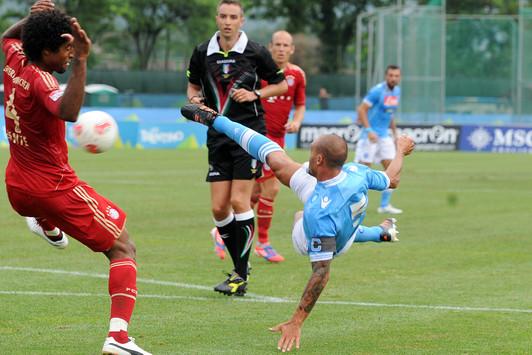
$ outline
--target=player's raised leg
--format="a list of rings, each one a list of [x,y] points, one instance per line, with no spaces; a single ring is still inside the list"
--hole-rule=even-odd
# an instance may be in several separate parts
[[[35,234],[41,237],[47,242],[54,247],[58,249],[65,249],[68,245],[68,238],[61,230],[50,223],[44,218],[25,217],[26,222],[29,229]]]
[[[239,145],[249,154],[260,161],[268,164],[280,182],[286,186],[290,186],[290,180],[292,176],[302,165],[293,161],[284,151],[279,145],[263,135],[239,123],[232,121],[227,117],[218,114],[214,111],[204,106],[192,104],[188,104],[181,107],[181,112],[184,117],[190,120],[212,127],[217,131],[225,134]]]

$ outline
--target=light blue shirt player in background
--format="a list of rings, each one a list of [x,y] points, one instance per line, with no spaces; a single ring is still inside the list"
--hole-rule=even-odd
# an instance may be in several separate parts
[[[368,166],[381,163],[385,170],[396,155],[396,147],[395,140],[397,136],[394,116],[399,107],[400,99],[400,89],[399,85],[401,76],[400,67],[393,65],[389,65],[386,70],[384,82],[378,84],[372,88],[357,109],[358,117],[358,121],[363,127],[356,149],[355,161]],[[393,207],[390,202],[392,193],[392,189],[388,189],[382,193],[380,206],[378,209],[378,213],[400,214],[403,210]],[[390,136],[390,127],[392,132],[392,136]]]

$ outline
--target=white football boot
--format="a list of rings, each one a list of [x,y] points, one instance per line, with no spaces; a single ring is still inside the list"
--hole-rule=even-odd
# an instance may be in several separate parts
[[[67,236],[60,229],[56,227],[53,231],[45,231],[38,222],[36,218],[32,217],[25,217],[28,228],[35,234],[41,237],[45,240],[51,245],[58,249],[63,249],[67,247],[69,242]],[[63,237],[59,240],[55,241],[50,239],[50,235],[53,237],[61,235]]]
[[[379,207],[377,210],[378,213],[385,214],[399,214],[403,213],[403,210],[400,209],[395,207],[390,204],[386,205],[388,206],[383,207]]]
[[[394,218],[386,218],[380,225],[380,226],[383,230],[383,231],[380,236],[381,241],[388,242],[399,242],[399,240],[397,236],[399,232],[396,225],[397,220]]]
[[[152,354],[142,349],[134,342],[134,338],[130,337],[128,342],[123,344],[118,342],[112,337],[108,337],[105,341],[102,350],[102,355],[152,355]]]

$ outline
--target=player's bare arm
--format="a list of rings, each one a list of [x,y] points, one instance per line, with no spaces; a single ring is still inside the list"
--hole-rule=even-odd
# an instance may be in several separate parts
[[[67,83],[65,91],[60,104],[59,117],[66,121],[75,122],[77,118],[84,99],[87,65],[87,59],[89,55],[91,46],[91,41],[87,34],[81,27],[76,18],[71,18],[72,35],[64,33],[63,37],[67,39],[72,47],[71,67],[72,71]]]
[[[285,79],[279,83],[274,84],[270,84],[260,89],[260,97],[253,91],[242,88],[233,91],[231,95],[233,100],[240,103],[243,102],[251,102],[257,100],[261,98],[267,98],[273,96],[281,95],[288,90],[288,85]]]
[[[305,105],[296,105],[295,107],[293,119],[285,125],[286,128],[288,133],[297,133],[299,130],[303,121],[305,112],[306,112],[306,108]]]
[[[284,351],[290,351],[295,343],[297,350],[300,346],[301,326],[310,313],[326,285],[329,279],[330,273],[330,265],[332,260],[312,262],[312,274],[308,282],[299,304],[291,319],[270,329],[272,332],[281,332],[281,337],[278,343],[278,349]]]
[[[189,103],[196,104],[203,104],[204,102],[204,98],[202,93],[201,86],[196,84],[188,83],[187,88],[187,96]]]
[[[412,138],[405,135],[401,135],[397,140],[397,153],[395,157],[385,171],[390,180],[390,188],[395,188],[399,185],[400,177],[401,172],[403,164],[403,158],[408,155],[414,150],[415,144]]]
[[[372,133],[370,125],[369,123],[368,114],[370,107],[366,102],[362,102],[357,108],[358,118],[359,123],[366,129],[370,130],[368,133],[368,138],[371,142],[375,142],[379,139],[378,138],[374,131]]]
[[[10,38],[21,39],[21,34],[22,28],[27,19],[24,18],[16,23],[10,27],[3,33],[2,38]],[[40,0],[36,2],[32,6],[30,10],[30,14],[42,11],[49,11],[54,9],[55,5],[52,1],[48,0]]]

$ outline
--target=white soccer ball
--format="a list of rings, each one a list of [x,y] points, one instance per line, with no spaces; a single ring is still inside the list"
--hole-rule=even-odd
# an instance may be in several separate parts
[[[80,147],[91,153],[101,153],[110,149],[116,141],[118,137],[118,127],[116,122],[112,116],[105,112],[101,111],[89,111],[80,115],[73,127],[73,131],[74,137]]]

